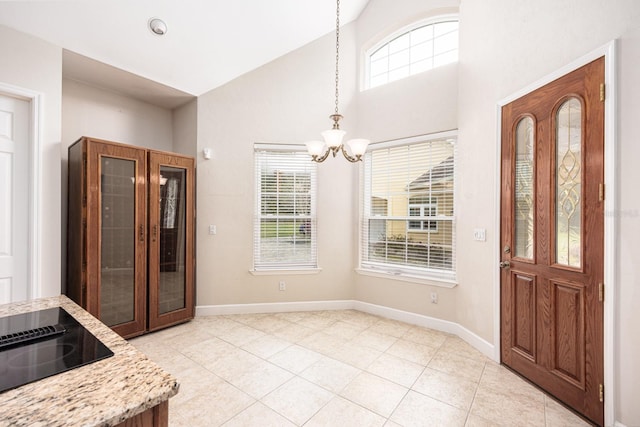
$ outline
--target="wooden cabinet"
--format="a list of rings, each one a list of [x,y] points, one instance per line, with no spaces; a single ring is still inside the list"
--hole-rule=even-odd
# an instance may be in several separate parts
[[[194,275],[195,163],[193,158],[177,154],[150,150],[138,147],[84,137],[69,147],[68,234],[67,265],[67,295],[122,336],[127,338],[188,320],[194,317]]]

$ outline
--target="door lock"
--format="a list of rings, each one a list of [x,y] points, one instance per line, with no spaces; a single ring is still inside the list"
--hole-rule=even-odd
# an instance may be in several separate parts
[[[504,269],[509,268],[510,268],[510,262],[508,261],[501,261],[499,264],[500,268]]]

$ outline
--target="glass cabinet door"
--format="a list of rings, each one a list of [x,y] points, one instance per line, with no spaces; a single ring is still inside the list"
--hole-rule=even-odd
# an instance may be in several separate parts
[[[149,329],[155,328],[182,321],[193,317],[193,179],[193,159],[174,155],[151,152],[149,160],[150,164],[150,186],[149,225],[150,229],[149,286],[150,303],[149,312]]]
[[[146,248],[146,186],[145,182],[146,150],[104,142],[90,141],[87,148],[89,200],[87,200],[88,220],[88,234],[86,238],[89,253],[87,271],[88,310],[116,332],[125,337],[139,335],[146,330],[146,283],[147,279]]]
[[[100,320],[110,327],[133,321],[135,317],[135,248],[136,238],[135,197],[135,176],[136,164],[134,160],[113,158],[102,156],[100,167],[101,226],[100,253]]]

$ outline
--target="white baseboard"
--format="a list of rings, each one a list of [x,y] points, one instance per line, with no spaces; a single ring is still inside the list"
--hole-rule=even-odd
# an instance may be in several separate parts
[[[302,311],[337,310],[352,309],[396,320],[453,334],[459,337],[491,359],[495,361],[495,349],[493,345],[464,327],[456,323],[427,316],[355,300],[339,300],[333,301],[286,302],[270,303],[244,304],[215,305],[201,306],[196,306],[196,316],[242,314],[267,313]]]
[[[626,427],[625,425],[617,421],[614,423],[614,427]]]
[[[494,345],[488,342],[474,333],[457,323],[427,316],[395,309],[387,307],[354,300],[354,309],[392,319],[456,335],[491,359],[495,361],[495,350]]]
[[[251,304],[238,304],[218,305],[196,306],[196,316],[218,315],[239,314],[272,313],[283,312],[305,311],[338,310],[353,309],[353,300],[337,300],[335,301],[320,301],[298,302],[259,303]]]

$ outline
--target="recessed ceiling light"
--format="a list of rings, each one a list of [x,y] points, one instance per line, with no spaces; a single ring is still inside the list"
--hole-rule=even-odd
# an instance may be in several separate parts
[[[154,34],[159,35],[164,35],[167,31],[167,27],[166,23],[162,20],[158,18],[151,18],[148,23],[150,29]]]

